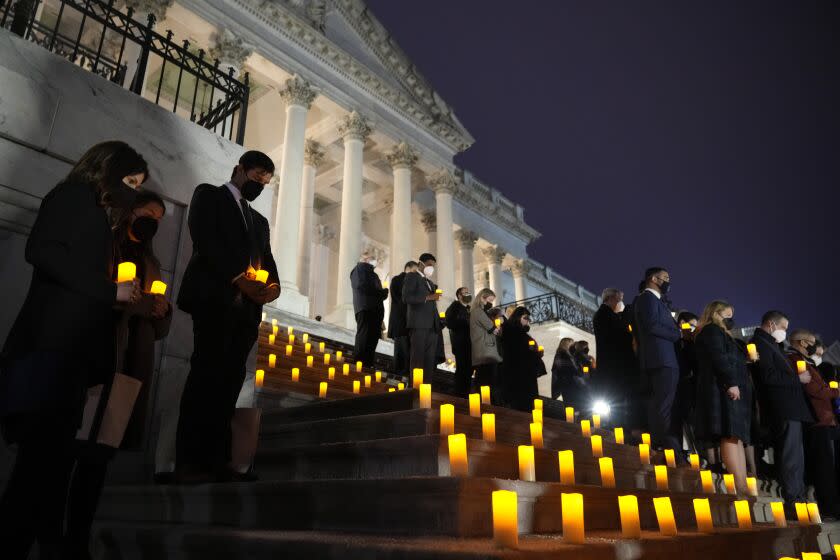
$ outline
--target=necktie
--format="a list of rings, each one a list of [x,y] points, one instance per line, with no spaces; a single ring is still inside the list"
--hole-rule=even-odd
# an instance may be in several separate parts
[[[256,238],[256,234],[250,209],[245,199],[241,197],[240,202],[246,226],[246,234],[248,242],[251,265],[255,270],[259,270],[261,267],[261,255],[259,249],[259,244]]]

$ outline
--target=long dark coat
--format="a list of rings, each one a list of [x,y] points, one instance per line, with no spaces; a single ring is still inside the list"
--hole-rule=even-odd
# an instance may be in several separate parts
[[[541,358],[536,345],[529,346],[530,337],[521,326],[517,325],[514,321],[508,321],[502,330],[502,345],[505,358],[502,364],[502,374],[504,399],[511,407],[520,410],[531,410],[533,406],[533,401],[538,395],[538,387],[537,378],[544,371]]]

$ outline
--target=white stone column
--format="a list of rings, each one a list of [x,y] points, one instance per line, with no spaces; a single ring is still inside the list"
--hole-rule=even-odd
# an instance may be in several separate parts
[[[455,285],[455,251],[454,247],[453,194],[458,185],[458,181],[454,175],[447,170],[442,170],[429,178],[429,184],[435,193],[437,226],[437,278],[439,287],[443,290],[443,298],[447,304],[454,299]]]
[[[515,297],[516,301],[520,301],[528,299],[526,281],[528,270],[528,263],[523,258],[514,262],[511,268],[511,271],[514,279],[515,291]]]
[[[420,254],[427,252],[437,256],[437,225],[436,214],[432,211],[427,211],[422,214],[421,221],[427,236],[426,246],[419,248],[416,255],[413,255],[411,260],[417,259]]]
[[[490,246],[481,250],[486,260],[489,274],[489,287],[496,295],[496,305],[503,303],[501,300],[503,296],[502,289],[502,273],[501,264],[506,253],[505,250],[497,246]]]
[[[312,308],[311,317],[319,315],[323,316],[327,314],[329,293],[328,289],[330,274],[329,268],[330,258],[329,242],[335,237],[334,231],[326,225],[319,225],[315,233],[314,245],[311,257],[313,265],[309,283],[309,291]]]
[[[274,303],[275,307],[303,316],[308,316],[308,299],[300,293],[298,283],[298,257],[301,209],[301,188],[303,176],[306,114],[316,94],[310,85],[296,75],[286,81],[285,88],[279,92],[286,104],[286,118],[279,176],[277,207],[275,216],[272,241],[272,249],[277,266],[281,289],[281,295]]]
[[[460,286],[466,287],[472,294],[475,294],[474,248],[478,238],[477,234],[471,231],[461,229],[456,234],[456,239],[458,243],[460,255],[460,278],[459,282]]]
[[[337,277],[337,290],[336,309],[331,322],[351,329],[355,325],[352,300],[352,292],[349,274],[358,261],[361,253],[362,216],[363,164],[363,153],[365,140],[371,132],[371,128],[362,116],[354,111],[345,116],[339,130],[344,140],[344,163],[341,208],[341,221],[339,239],[339,251]]]
[[[412,191],[411,181],[412,169],[418,158],[410,146],[403,142],[393,147],[395,148],[385,156],[393,169],[394,182],[391,233],[390,270],[391,277],[395,276],[402,272],[405,263],[417,257],[412,252],[412,215],[411,211]]]
[[[301,193],[300,218],[300,227],[298,255],[299,262],[297,284],[302,294],[309,296],[309,279],[312,275],[314,220],[314,208],[315,180],[318,167],[324,158],[324,152],[317,141],[307,139],[304,148],[304,163]]]

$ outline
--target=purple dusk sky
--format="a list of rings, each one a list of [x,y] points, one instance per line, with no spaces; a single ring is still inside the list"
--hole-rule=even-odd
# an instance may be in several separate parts
[[[722,298],[734,303],[738,325],[755,325],[763,311],[777,307],[790,314],[792,326],[816,329],[830,342],[840,337],[838,290],[840,180],[840,3],[829,0],[800,2],[752,1],[679,2],[427,0],[422,2],[368,0],[369,7],[476,138],[476,143],[455,161],[525,207],[527,221],[544,235],[528,249],[530,255],[598,294],[606,285],[622,288],[630,301],[646,266],[664,266],[671,269],[674,305],[698,312],[712,299]]]

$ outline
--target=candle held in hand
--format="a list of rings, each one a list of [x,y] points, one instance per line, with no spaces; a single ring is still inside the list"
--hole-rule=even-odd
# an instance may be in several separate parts
[[[134,280],[136,276],[136,267],[135,263],[131,262],[123,262],[118,264],[117,278],[117,282],[126,282]]]
[[[163,282],[158,280],[154,280],[152,284],[150,290],[150,294],[161,295],[165,295],[166,290],[168,286]]]

